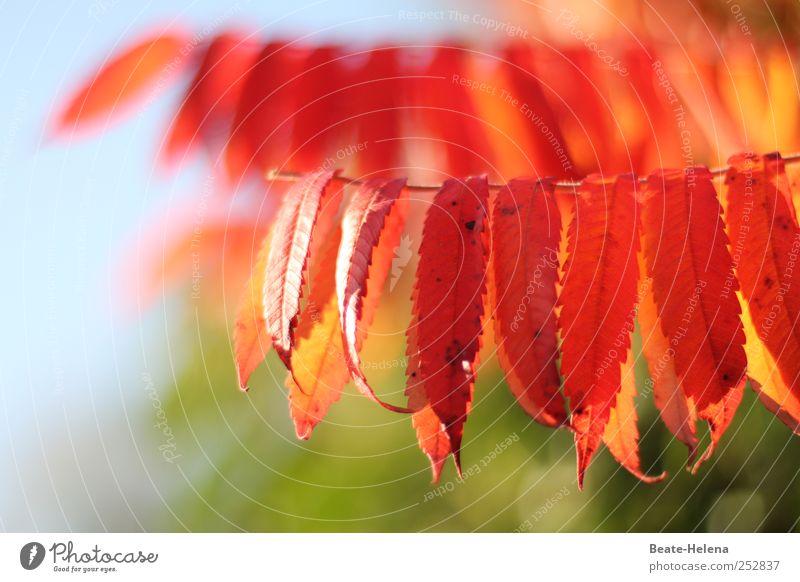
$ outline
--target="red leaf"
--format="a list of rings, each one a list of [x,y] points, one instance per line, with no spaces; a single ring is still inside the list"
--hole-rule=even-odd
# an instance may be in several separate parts
[[[572,411],[571,426],[575,433],[578,462],[578,485],[582,487],[585,471],[600,442],[612,408],[620,391],[621,369],[631,342],[636,300],[638,272],[637,251],[639,246],[638,231],[638,215],[635,178],[629,175],[618,177],[614,180],[604,180],[596,174],[585,179],[578,189],[575,213],[568,233],[568,254],[563,281],[563,289],[559,302],[562,307],[559,323],[562,335],[562,371],[565,395],[569,398]]]
[[[234,348],[239,386],[243,390],[248,390],[247,383],[250,376],[265,358],[271,344],[271,340],[267,332],[263,305],[265,274],[266,264],[270,246],[271,235],[267,234],[259,251],[255,265],[242,297],[237,313],[233,336]]]
[[[682,389],[674,364],[674,355],[660,325],[651,287],[648,287],[641,296],[639,308],[637,313],[642,337],[642,350],[648,365],[654,400],[656,406],[665,425],[688,449],[688,465],[692,464],[696,457],[698,442],[696,434],[696,424],[697,414],[694,406],[690,405]],[[647,268],[642,264],[642,271]]]
[[[197,71],[188,88],[183,101],[174,119],[170,125],[164,148],[164,155],[167,161],[171,161],[199,143],[222,139],[224,126],[230,123],[248,71],[254,59],[257,47],[250,41],[236,33],[227,32],[217,36],[208,44]]]
[[[575,176],[574,165],[568,150],[568,143],[561,130],[562,123],[548,101],[541,81],[535,70],[534,49],[529,43],[513,43],[504,52],[504,61],[510,87],[504,106],[509,98],[517,100],[514,113],[516,122],[529,136],[533,148],[533,152],[525,152],[532,157],[530,162],[540,175]]]
[[[662,480],[667,476],[666,472],[653,476],[646,475],[642,472],[638,449],[639,432],[637,426],[638,419],[635,408],[636,384],[632,351],[629,349],[621,371],[621,389],[617,395],[615,403],[610,412],[609,419],[604,431],[603,440],[614,458],[627,470],[638,479],[646,483],[654,483]]]
[[[235,180],[245,174],[254,172],[259,173],[284,162],[291,132],[290,120],[296,108],[291,82],[301,71],[301,60],[297,52],[283,42],[276,41],[266,45],[254,60],[244,82],[236,108],[229,140],[226,146],[225,159],[228,176]]]
[[[669,344],[673,364],[689,406],[696,409],[699,418],[709,423],[712,439],[709,448],[695,466],[695,470],[711,455],[731,421],[744,386],[746,363],[739,305],[735,294],[737,289],[716,193],[709,171],[702,166],[683,170],[661,170],[650,175],[642,195],[643,254],[653,286],[653,295],[662,331]]]
[[[294,170],[306,171],[319,166],[321,160],[333,160],[329,164],[342,164],[345,160],[336,158],[337,150],[333,146],[342,129],[339,123],[343,119],[342,111],[344,104],[344,89],[351,85],[350,70],[344,66],[344,60],[338,47],[326,45],[314,48],[303,62],[302,72],[291,86],[296,102],[296,106],[292,116],[292,143],[285,163]]]
[[[554,128],[539,116],[529,120],[534,126],[540,122],[539,129],[543,133],[560,131],[563,138],[559,145],[567,149],[578,176],[585,172],[600,169],[604,172],[623,170],[627,157],[625,149],[620,147],[620,132],[608,103],[599,89],[600,85],[597,72],[598,57],[582,46],[567,46],[533,51],[531,57],[534,62],[526,67],[537,79],[546,79],[545,86],[547,91],[544,95],[557,122]],[[537,103],[530,103],[536,110],[531,112],[531,116],[539,114]],[[553,70],[558,70],[560,74],[552,75]],[[602,147],[596,146],[602,139]],[[520,96],[521,101],[527,97]]]
[[[354,162],[360,173],[387,175],[396,173],[392,171],[402,160],[401,153],[404,146],[402,120],[403,97],[407,89],[402,77],[404,73],[398,62],[400,50],[392,47],[385,47],[371,50],[365,63],[354,75],[353,88],[347,93],[347,99],[351,104],[353,131],[357,137],[360,147]]]
[[[359,328],[359,324],[364,317],[364,306],[368,279],[375,276],[374,267],[378,266],[381,272],[379,279],[371,284],[371,295],[368,300],[370,321],[393,256],[384,252],[380,264],[369,268],[373,258],[373,250],[380,243],[384,226],[396,201],[403,191],[405,178],[389,181],[378,178],[366,182],[356,189],[345,213],[343,221],[343,238],[336,264],[337,293],[339,298],[339,313],[347,363],[356,385],[362,393],[386,408],[398,412],[410,412],[410,410],[385,403],[377,397],[361,369],[359,351],[361,342],[366,333],[366,326]],[[383,242],[384,246],[393,249],[398,242],[404,220],[403,214],[399,227],[390,228],[391,240]]]
[[[792,203],[792,195],[782,160],[778,154],[760,157],[746,154],[732,157],[728,162],[732,167],[727,176],[728,202],[725,215],[736,269],[746,307],[745,322],[748,358],[748,372],[761,401],[791,429],[800,435],[800,330],[798,326],[800,315],[800,296],[794,288],[793,276],[800,247],[800,232]]]
[[[444,461],[451,452],[460,473],[460,451],[464,424],[470,409],[483,322],[486,267],[486,254],[483,240],[489,187],[484,177],[464,180],[447,180],[437,194],[425,220],[413,299],[413,320],[408,332],[409,340],[408,394],[410,407],[415,410],[413,421],[420,445],[429,458],[433,468],[434,480],[438,479]]]
[[[275,223],[267,261],[264,294],[265,317],[268,332],[273,339],[273,344],[279,356],[287,367],[291,370],[290,353],[293,341],[293,333],[299,309],[306,267],[310,251],[312,234],[330,182],[335,174],[331,170],[308,174],[295,184],[286,196]]]
[[[412,425],[414,426],[420,447],[429,459],[432,469],[432,479],[434,483],[438,482],[446,460],[454,451],[448,432],[443,427],[442,420],[427,401],[423,391],[409,392],[409,406],[417,409],[412,418]],[[457,461],[456,468],[460,475],[460,465]]]
[[[486,136],[486,127],[478,115],[471,89],[458,79],[469,80],[470,51],[456,46],[437,46],[431,62],[420,82],[415,84],[419,92],[413,96],[413,106],[420,109],[422,130],[428,132],[432,140],[444,151],[446,158],[446,174],[451,175],[464,175],[479,172],[489,166],[493,155]]]
[[[621,127],[631,167],[636,168],[682,164],[685,159],[684,130],[690,122],[694,128],[695,120],[689,117],[689,107],[684,111],[682,93],[680,102],[675,102],[676,96],[667,94],[663,83],[664,73],[661,63],[653,59],[659,51],[644,38],[642,43],[633,44],[625,49],[618,64],[624,63],[625,76],[609,68],[608,72],[621,87],[606,91],[609,95],[621,94],[612,104]],[[704,90],[705,86],[693,77],[694,83]],[[672,67],[666,66],[670,73],[669,81],[673,82]],[[723,125],[712,121],[710,126]],[[697,74],[696,70],[692,70],[693,75]]]
[[[162,89],[166,81],[174,81],[185,60],[181,52],[186,43],[184,36],[174,32],[157,34],[141,39],[112,59],[108,60],[97,72],[89,77],[66,101],[66,106],[56,121],[55,132],[64,132],[96,126],[109,121],[121,111],[126,110],[137,100],[143,97],[146,89],[151,87],[155,90]]]
[[[557,366],[558,351],[555,309],[558,275],[561,220],[558,208],[555,203],[553,182],[528,179],[514,179],[497,193],[492,209],[491,222],[493,249],[491,260],[492,279],[491,300],[498,356],[510,388],[522,408],[537,421],[548,426],[562,425],[566,419],[565,403],[560,391],[560,379]]]

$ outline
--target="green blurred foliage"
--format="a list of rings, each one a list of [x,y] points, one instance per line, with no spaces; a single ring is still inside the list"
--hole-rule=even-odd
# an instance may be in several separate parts
[[[252,380],[249,394],[237,391],[229,337],[218,325],[188,333],[189,362],[175,378],[174,391],[163,403],[180,456],[156,475],[166,508],[154,509],[145,527],[156,530],[319,532],[488,531],[565,532],[626,531],[797,531],[800,512],[800,441],[759,403],[749,387],[737,417],[713,459],[694,476],[685,471],[686,449],[662,426],[648,394],[641,394],[637,401],[643,465],[651,474],[667,470],[670,476],[661,484],[643,485],[616,464],[606,451],[600,452],[590,468],[584,492],[577,491],[573,442],[567,430],[550,430],[533,423],[515,404],[492,358],[480,370],[473,411],[467,424],[463,460],[466,478],[460,482],[451,463],[438,484],[431,484],[427,460],[417,447],[410,418],[387,412],[356,393],[350,385],[308,442],[297,440],[290,420],[283,381],[285,372],[273,353]],[[386,399],[399,401],[405,379],[402,364],[379,375]],[[638,386],[646,392],[646,367],[641,361],[637,363]],[[386,356],[400,362],[400,353]]]

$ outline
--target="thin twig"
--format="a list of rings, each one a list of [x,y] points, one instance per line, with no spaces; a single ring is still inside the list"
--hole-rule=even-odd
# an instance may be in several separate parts
[[[307,173],[292,171],[272,169],[267,172],[266,177],[267,181],[296,181],[302,179]],[[575,181],[562,180],[554,182],[556,191],[572,191],[581,185],[581,180]],[[408,184],[405,187],[410,190],[419,191],[438,191],[442,185]],[[362,184],[365,180],[341,175],[337,175],[333,178],[341,183],[357,185]],[[788,164],[800,162],[800,152],[781,157],[783,161]],[[709,170],[713,177],[720,176],[725,174],[731,169],[728,165],[724,167],[714,168]],[[489,183],[489,188],[494,190],[502,188],[505,184]],[[639,178],[640,183],[647,181],[643,178]]]

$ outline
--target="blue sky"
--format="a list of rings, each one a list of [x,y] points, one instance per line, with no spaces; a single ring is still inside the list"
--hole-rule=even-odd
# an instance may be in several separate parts
[[[91,0],[67,2],[0,2],[0,241],[4,286],[0,308],[4,330],[0,337],[0,472],[14,472],[26,451],[39,450],[45,459],[45,473],[51,475],[46,453],[49,434],[72,435],[73,431],[100,430],[97,420],[109,407],[127,414],[124,390],[143,368],[165,366],[164,306],[154,306],[153,313],[133,316],[119,312],[112,277],[123,248],[160,203],[184,194],[198,179],[199,167],[169,177],[155,171],[153,161],[161,130],[172,113],[178,88],[160,97],[152,106],[97,136],[69,143],[47,141],[44,126],[54,107],[96,63],[148,27],[174,21],[198,31],[210,23],[243,23],[260,29],[261,35],[299,36],[369,42],[394,37],[406,39],[428,35],[432,28],[457,30],[460,24],[450,21],[415,22],[398,20],[398,10],[429,9],[436,4],[386,1],[358,2],[188,2],[123,2],[119,0]],[[24,491],[24,476],[19,476],[17,493]],[[1,530],[16,524],[0,523]],[[465,2],[451,4],[463,10]]]

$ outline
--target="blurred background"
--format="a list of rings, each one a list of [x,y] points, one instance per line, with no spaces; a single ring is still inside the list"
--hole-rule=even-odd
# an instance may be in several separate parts
[[[15,1],[0,4],[0,243],[4,271],[0,381],[0,529],[16,531],[798,531],[800,515],[800,441],[747,391],[741,408],[714,458],[695,477],[685,473],[685,449],[661,424],[648,393],[646,364],[637,360],[638,407],[643,465],[653,474],[667,469],[670,477],[656,485],[640,484],[603,451],[591,465],[584,492],[577,491],[572,435],[535,425],[517,406],[503,381],[490,341],[482,354],[474,407],[466,428],[463,461],[466,479],[459,481],[449,463],[439,484],[431,484],[428,462],[417,446],[410,419],[384,411],[348,388],[307,442],[296,439],[288,412],[283,368],[273,352],[251,380],[249,394],[238,391],[230,338],[235,308],[264,227],[256,218],[271,213],[270,193],[258,176],[231,186],[218,176],[215,158],[185,157],[167,170],[157,160],[167,127],[186,88],[185,80],[167,86],[144,107],[91,135],[54,135],[48,126],[69,94],[89,73],[145,30],[169,26],[185,28],[198,46],[225,29],[245,28],[261,39],[302,38],[309,43],[438,43],[444,38],[489,52],[512,41],[570,50],[598,42],[612,56],[631,46],[654,46],[689,113],[693,162],[722,165],[729,154],[748,149],[798,151],[797,2],[527,2],[354,2],[235,3],[90,0],[51,4]],[[577,173],[607,168],[641,171],[684,162],[681,141],[632,113],[639,93],[624,76],[611,74],[603,87],[615,129],[607,140],[571,123],[564,112],[564,130]],[[386,397],[398,402],[405,382],[404,329],[410,317],[409,297],[415,262],[411,251],[386,292],[363,356],[368,376]],[[492,169],[500,178],[536,172],[505,157]],[[183,243],[200,232],[204,247],[199,271]],[[561,76],[556,62],[545,78],[555,88]],[[452,89],[450,80],[429,86],[433,93]],[[668,105],[668,95],[656,84],[655,100]],[[636,160],[616,154],[630,150],[647,152]],[[409,245],[419,244],[412,224]],[[501,103],[490,109],[502,119]]]

